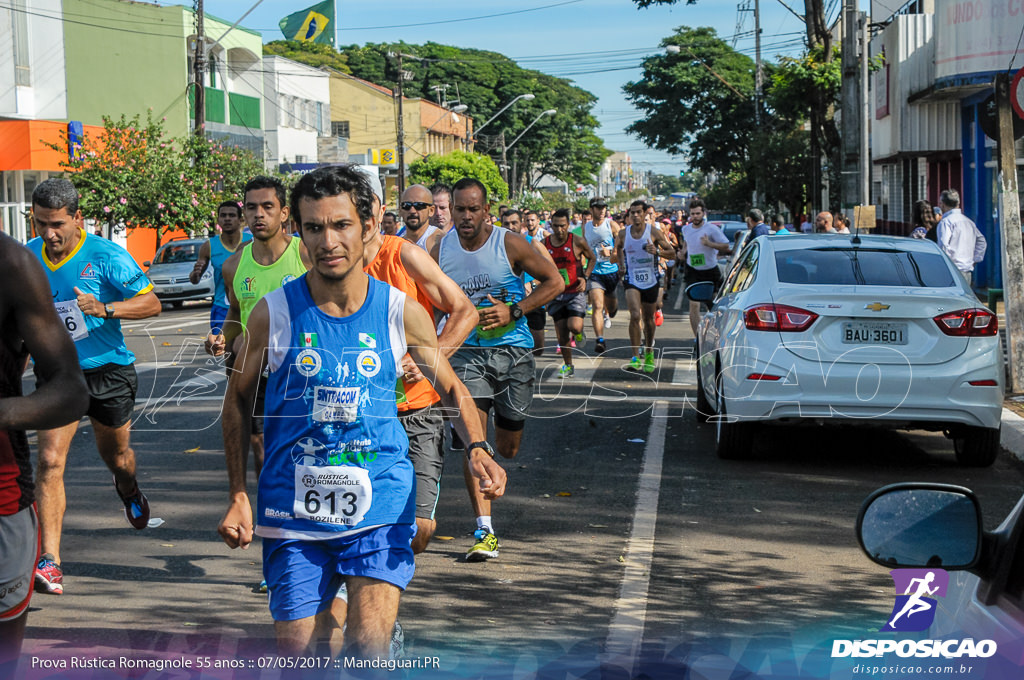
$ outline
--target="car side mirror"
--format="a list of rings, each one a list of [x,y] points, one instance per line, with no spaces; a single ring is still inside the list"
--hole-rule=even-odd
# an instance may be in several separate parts
[[[980,557],[983,531],[980,504],[970,489],[952,485],[920,483],[905,483],[887,486],[876,491],[864,501],[856,523],[858,542],[869,558],[880,565],[892,568],[940,568],[948,570],[968,569],[976,565]]]
[[[150,261],[145,261],[143,264],[143,266],[147,267],[147,268],[151,266],[152,262]]]
[[[699,302],[710,303],[714,298],[716,288],[714,283],[709,281],[703,281],[686,286],[685,293],[688,299],[695,302]]]

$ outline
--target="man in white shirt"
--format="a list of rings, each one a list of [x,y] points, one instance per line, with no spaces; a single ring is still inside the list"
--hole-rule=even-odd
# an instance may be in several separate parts
[[[964,215],[960,207],[960,198],[958,192],[952,189],[947,189],[940,194],[940,205],[943,211],[942,217],[937,226],[938,243],[942,249],[952,260],[967,282],[969,287],[972,283],[972,277],[975,264],[983,260],[987,247],[986,240],[973,221]]]

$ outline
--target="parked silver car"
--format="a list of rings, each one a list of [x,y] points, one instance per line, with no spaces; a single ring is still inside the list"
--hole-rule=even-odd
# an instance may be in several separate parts
[[[148,267],[147,274],[154,287],[154,292],[162,302],[171,304],[176,308],[181,306],[183,302],[191,300],[213,300],[215,288],[212,267],[208,267],[197,284],[190,283],[189,277],[198,258],[199,250],[206,239],[177,239],[162,245],[158,250],[152,262],[143,263]]]

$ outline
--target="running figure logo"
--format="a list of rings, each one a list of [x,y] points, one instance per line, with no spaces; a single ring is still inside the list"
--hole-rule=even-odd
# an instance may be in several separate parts
[[[949,579],[948,572],[941,569],[897,569],[890,571],[897,594],[891,616],[886,624],[879,631],[896,631],[909,632],[926,630],[933,623],[936,611],[936,597],[946,597]]]

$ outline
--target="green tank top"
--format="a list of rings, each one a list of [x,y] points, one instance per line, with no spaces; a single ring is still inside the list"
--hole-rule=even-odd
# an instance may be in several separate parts
[[[250,313],[260,299],[267,294],[282,287],[286,283],[305,274],[307,270],[302,261],[300,250],[300,238],[292,237],[287,249],[277,261],[270,265],[265,266],[256,262],[252,254],[252,243],[246,243],[232,282],[235,294],[239,304],[242,327],[246,326]]]

